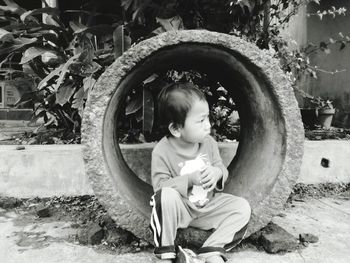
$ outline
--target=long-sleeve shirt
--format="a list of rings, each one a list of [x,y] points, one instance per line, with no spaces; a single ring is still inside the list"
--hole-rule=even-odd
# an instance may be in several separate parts
[[[216,141],[208,135],[201,144],[200,142],[197,152],[190,155],[185,155],[178,152],[176,150],[170,143],[167,137],[163,137],[158,143],[153,150],[152,155],[151,173],[152,177],[152,182],[154,193],[163,187],[170,187],[175,189],[184,197],[188,198],[189,183],[188,176],[180,176],[180,172],[185,162],[196,158],[200,155],[206,156],[206,160],[212,166],[220,168],[222,172],[222,179],[218,181],[215,189],[218,191],[222,191],[228,176],[228,172],[221,159]],[[209,198],[214,194],[212,192],[208,194]]]

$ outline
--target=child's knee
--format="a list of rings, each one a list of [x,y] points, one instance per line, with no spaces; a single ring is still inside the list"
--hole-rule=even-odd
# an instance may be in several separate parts
[[[233,211],[235,215],[239,215],[242,221],[248,222],[250,218],[251,214],[251,208],[249,202],[245,199],[241,197],[234,196],[232,200],[231,207],[232,205],[231,211]]]
[[[172,188],[168,187],[163,187],[161,191],[162,191],[161,197],[163,206],[164,205],[168,205],[175,204],[181,199],[181,197],[178,191]]]
[[[246,221],[248,222],[250,218],[251,214],[251,207],[249,203],[246,199],[242,198],[241,197],[239,202],[240,212]]]

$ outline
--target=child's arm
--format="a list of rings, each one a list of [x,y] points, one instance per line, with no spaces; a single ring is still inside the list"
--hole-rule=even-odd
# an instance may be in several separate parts
[[[167,165],[165,160],[158,154],[153,152],[152,155],[151,173],[152,175],[152,185],[155,192],[159,190],[164,187],[170,187],[176,189],[182,196],[187,197],[189,188],[196,184],[198,185],[200,184],[199,179],[195,174],[191,174],[182,176],[178,176],[172,177],[168,166]]]
[[[212,137],[210,137],[212,153],[212,166],[219,168],[221,170],[222,176],[217,182],[215,188],[218,191],[223,191],[226,180],[227,182],[228,175],[228,171],[224,164],[223,164],[219,151],[217,143]]]

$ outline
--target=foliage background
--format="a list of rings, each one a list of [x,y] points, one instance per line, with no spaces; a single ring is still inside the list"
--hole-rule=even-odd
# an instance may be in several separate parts
[[[309,4],[319,4],[319,0],[233,0],[229,1],[213,0],[123,0],[79,1],[72,10],[69,5],[58,8],[49,7],[44,0],[42,7],[32,9],[23,7],[23,1],[3,0],[0,6],[0,59],[1,75],[4,80],[15,82],[23,81],[23,74],[33,80],[35,88],[31,91],[24,94],[16,107],[32,107],[34,111],[33,120],[43,119],[44,121],[37,131],[50,129],[67,143],[79,143],[82,111],[89,92],[102,72],[128,48],[144,39],[169,30],[204,29],[235,35],[254,43],[261,49],[269,49],[281,62],[281,67],[293,81],[295,90],[308,100],[313,107],[321,107],[330,103],[305,93],[298,88],[298,81],[304,73],[315,78],[322,69],[310,64],[309,56],[316,52],[330,52],[329,45],[338,45],[340,50],[345,48],[350,41],[349,37],[340,33],[339,38],[291,50],[287,41],[282,36],[283,31],[301,6]],[[229,97],[224,87],[199,72],[182,72],[170,71],[161,76],[155,75],[146,80],[130,94],[127,100],[123,121],[119,125],[121,142],[133,142],[155,140],[161,136],[154,115],[157,92],[164,83],[174,81],[192,81],[206,93],[211,107],[214,135],[220,140],[239,138],[239,123],[232,113],[235,109],[233,98]],[[346,9],[342,7],[333,7],[328,10],[319,10],[312,14],[319,17],[345,15]],[[152,101],[146,107],[144,97]]]

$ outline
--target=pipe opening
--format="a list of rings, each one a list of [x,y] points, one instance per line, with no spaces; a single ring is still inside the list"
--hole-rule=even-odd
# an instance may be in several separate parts
[[[285,124],[271,85],[264,73],[255,65],[251,63],[247,58],[236,52],[219,46],[206,44],[183,43],[178,45],[161,48],[139,63],[121,80],[106,109],[103,125],[103,150],[106,162],[113,180],[123,194],[126,200],[147,217],[150,212],[148,202],[153,190],[148,181],[140,179],[125,161],[119,144],[118,125],[122,112],[125,108],[126,98],[133,88],[137,87],[154,73],[170,69],[185,70],[194,70],[207,74],[212,78],[217,79],[235,100],[240,117],[241,131],[237,153],[229,165],[229,180],[225,190],[227,192],[245,197],[250,200],[253,207],[265,199],[273,186],[281,169],[285,152]],[[142,165],[142,160],[134,160]]]

